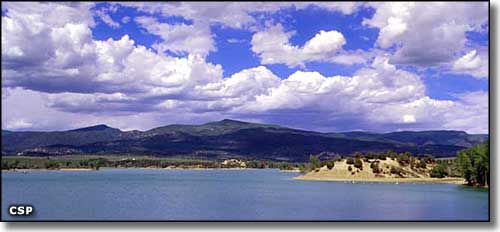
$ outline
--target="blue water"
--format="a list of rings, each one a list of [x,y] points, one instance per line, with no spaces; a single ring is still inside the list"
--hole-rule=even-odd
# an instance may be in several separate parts
[[[144,169],[105,169],[98,171],[32,171],[25,174],[16,172],[2,172],[2,219],[15,220],[27,219],[32,220],[488,220],[488,192],[450,184],[427,184],[355,183],[308,181],[292,180],[299,173],[287,173],[276,170],[166,170]],[[13,204],[29,204],[34,206],[36,214],[28,218],[12,217],[7,214],[7,207]]]

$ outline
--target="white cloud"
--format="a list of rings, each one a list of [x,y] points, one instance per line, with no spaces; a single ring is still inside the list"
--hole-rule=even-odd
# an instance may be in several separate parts
[[[304,53],[313,54],[325,53],[334,52],[341,48],[346,42],[344,36],[340,32],[336,31],[324,31],[322,30],[318,33],[304,45],[303,50]]]
[[[161,37],[163,41],[152,46],[159,52],[170,51],[174,53],[183,53],[196,54],[204,56],[208,55],[208,53],[216,50],[210,29],[208,24],[196,23],[191,25],[183,24],[177,24],[159,23],[155,18],[151,17],[142,16],[134,19],[140,25],[146,29],[149,33],[157,35]]]
[[[407,64],[425,67],[436,66],[446,64],[456,59],[455,54],[463,49],[467,40],[464,32],[484,30],[480,27],[488,21],[488,4],[484,2],[464,2],[459,3],[431,2],[424,4],[409,2],[386,2],[384,3],[368,3],[376,9],[375,15],[370,19],[364,19],[363,24],[375,27],[380,28],[377,44],[382,48],[386,48],[396,45],[397,49],[394,55],[391,59],[391,63],[402,64]]]
[[[10,121],[5,124],[7,124],[6,127],[7,128],[15,130],[31,128],[33,127],[33,124],[31,122],[27,122],[23,119],[18,119],[16,120]]]
[[[7,15],[2,17],[2,46],[9,49],[2,50],[2,83],[4,87],[20,87],[45,92],[55,93],[60,92],[91,93],[96,92],[112,94],[117,92],[137,96],[160,97],[164,96],[180,95],[188,89],[200,84],[211,82],[222,77],[222,66],[207,63],[202,56],[191,54],[184,58],[177,58],[156,53],[142,46],[136,46],[134,41],[126,35],[119,40],[109,39],[105,41],[93,41],[89,25],[84,22],[75,24],[70,18],[65,25],[60,22],[54,23],[44,21],[42,16],[50,13],[52,9],[48,7],[43,11],[39,10],[27,13],[20,13],[9,8]]]
[[[126,24],[130,22],[131,20],[132,19],[128,16],[126,16],[122,18],[121,21],[122,23]]]
[[[95,11],[96,15],[106,24],[110,27],[115,29],[120,27],[120,24],[112,19],[108,12],[106,10],[102,9],[100,10]]]
[[[364,60],[362,56],[354,52],[349,53],[342,50],[342,46],[346,43],[344,36],[339,32],[334,30],[330,31],[320,31],[312,38],[305,43],[303,47],[291,45],[289,41],[294,32],[285,32],[281,24],[277,24],[254,34],[251,41],[253,52],[259,55],[262,64],[275,64],[280,63],[285,64],[290,67],[303,66],[305,62],[316,61],[336,62],[344,64],[349,64],[363,62]]]
[[[204,57],[211,49],[210,30],[195,31],[202,23],[168,25],[147,17],[136,19],[149,30],[160,35],[165,32],[164,41],[172,39],[169,43],[157,44],[158,51],[187,52],[186,57],[178,58],[137,45],[127,34],[118,40],[94,41],[90,28],[94,24],[90,13],[77,6],[38,4],[24,12],[20,6],[12,5],[2,19],[2,91],[9,93],[2,96],[2,123],[8,129],[22,128],[31,123],[34,129],[65,129],[102,123],[121,128],[145,129],[170,123],[193,123],[220,119],[224,117],[241,118],[270,122],[281,119],[285,122],[294,122],[292,126],[311,129],[322,128],[329,131],[348,130],[354,128],[381,131],[401,129],[457,129],[483,133],[487,131],[488,117],[487,92],[476,92],[460,95],[456,101],[432,99],[426,95],[425,85],[418,75],[398,68],[392,64],[390,55],[379,52],[370,64],[350,76],[324,76],[317,72],[299,71],[287,77],[279,77],[263,66],[246,69],[224,78],[222,66],[208,63]],[[290,66],[299,66],[310,60],[345,63],[364,62],[364,53],[360,51],[347,53],[341,49],[346,40],[338,31],[320,31],[301,47],[289,44],[291,32],[287,32],[278,24],[254,35],[252,39],[253,49],[261,58],[263,63],[284,63]],[[481,52],[471,52],[456,61],[456,71],[481,69]],[[201,32],[202,42],[185,41],[180,38]],[[53,17],[53,8],[61,8],[62,18]],[[214,17],[217,22],[227,22],[223,16]],[[393,33],[394,39],[399,38],[398,33]]]
[[[293,7],[300,10],[312,6],[319,7],[331,11],[340,12],[344,14],[352,14],[363,4],[355,2],[332,2],[328,3],[322,2],[315,3],[299,2],[207,2],[205,3],[195,2],[157,3],[147,2],[140,3],[126,2],[122,2],[118,4],[136,8],[141,11],[149,13],[159,13],[165,16],[180,16],[186,19],[193,20],[195,25],[200,22],[214,24],[219,24],[233,28],[243,28],[248,27],[255,23],[255,19],[251,15],[251,13],[262,12],[272,13],[284,9],[289,9]]]
[[[484,53],[480,54],[476,50],[472,50],[461,57],[454,61],[451,70],[452,72],[469,74],[475,77],[480,78],[488,78],[488,55]]]

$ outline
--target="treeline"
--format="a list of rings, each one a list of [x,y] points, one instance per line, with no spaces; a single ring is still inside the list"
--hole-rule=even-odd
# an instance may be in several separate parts
[[[448,159],[436,159],[430,155],[426,155],[419,157],[413,156],[410,152],[398,153],[392,151],[380,152],[370,152],[366,153],[356,152],[353,157],[337,157],[332,159],[320,160],[318,156],[311,155],[309,163],[301,167],[301,171],[305,173],[313,171],[319,171],[319,168],[326,166],[329,170],[335,166],[335,162],[345,159],[347,164],[349,164],[349,168],[354,167],[362,170],[363,166],[363,162],[367,162],[371,160],[370,167],[374,173],[379,173],[380,169],[376,160],[385,160],[388,158],[395,160],[403,167],[408,167],[418,172],[423,171],[428,172],[429,176],[434,178],[455,177],[461,177],[465,179],[468,185],[475,186],[489,186],[490,181],[489,158],[489,140],[483,143],[471,148],[459,151],[456,158]],[[390,171],[393,174],[397,174],[402,175],[404,171],[400,168],[396,167],[392,167]]]
[[[266,168],[271,168],[283,170],[298,170],[305,164],[301,163],[292,162],[280,161],[260,160],[248,160],[250,161],[246,161],[246,167],[249,168],[255,168],[259,169]]]
[[[453,173],[447,163],[436,160],[433,156],[428,154],[418,157],[413,156],[410,152],[398,153],[391,151],[382,151],[380,152],[370,152],[364,153],[360,152],[356,152],[351,156],[344,157],[340,156],[333,158],[324,160],[320,160],[319,156],[311,155],[308,164],[304,165],[301,170],[304,174],[311,171],[317,171],[324,166],[331,170],[335,165],[335,163],[345,159],[348,165],[361,170],[363,169],[363,163],[366,162],[370,163],[370,167],[376,174],[381,172],[379,165],[379,160],[386,160],[389,158],[398,162],[401,166],[419,170],[426,170],[428,165],[434,164],[438,164],[439,170],[432,169],[436,177],[443,177],[448,176]],[[404,170],[394,166],[390,173],[402,175]]]
[[[469,185],[476,186],[489,186],[490,181],[489,158],[489,141],[471,148],[467,149],[459,152],[457,157],[456,162],[462,175],[465,179]]]
[[[44,158],[8,157],[10,158],[3,157],[2,162],[2,170],[25,169],[49,169],[53,170],[62,169],[92,169],[97,170],[104,167],[109,168],[168,168],[166,167],[176,168],[242,168],[239,163],[224,164],[220,161],[214,160],[178,159],[133,159],[127,158],[111,160],[106,158],[68,159],[50,157]],[[292,163],[281,161],[257,160],[249,160],[247,161],[242,161],[246,164],[246,168],[275,168],[283,170],[292,170],[297,169],[304,164],[298,163]]]
[[[37,159],[33,158],[2,158],[2,170],[19,169],[64,169],[69,169],[73,168],[78,169],[91,169],[98,170],[103,167],[110,168],[145,168],[149,167],[154,168],[168,168],[166,167],[181,168],[195,167],[206,168],[218,168],[222,166],[217,161],[199,160],[173,160],[151,159],[128,159],[112,160],[104,158],[94,158],[73,160],[54,158]]]

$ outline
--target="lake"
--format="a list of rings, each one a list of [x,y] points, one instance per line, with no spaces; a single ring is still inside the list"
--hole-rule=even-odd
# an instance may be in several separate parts
[[[292,180],[300,173],[281,172],[276,170],[186,170],[136,169],[103,169],[99,171],[31,171],[27,173],[11,172],[2,172],[2,220],[201,220],[488,220],[488,192],[452,184],[374,183],[353,183]],[[13,204],[29,204],[34,206],[36,213],[29,217],[13,217],[8,215],[8,206]]]

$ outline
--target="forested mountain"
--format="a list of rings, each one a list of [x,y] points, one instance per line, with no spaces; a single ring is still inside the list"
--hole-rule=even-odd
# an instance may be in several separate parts
[[[429,154],[439,157],[455,156],[457,151],[479,144],[487,139],[488,135],[473,135],[460,131],[433,131],[378,133],[356,132],[332,133],[324,133],[293,129],[275,125],[259,124],[225,119],[225,120],[198,125],[170,125],[156,128],[146,131],[123,131],[103,125],[99,125],[67,131],[43,132],[18,132],[2,130],[2,155],[56,155],[79,154],[124,154],[170,156],[185,156],[201,158],[217,158],[236,157],[252,159],[265,159],[299,161],[305,161],[312,154],[350,155],[357,151],[363,152],[392,150],[398,152],[408,151],[418,155]]]

